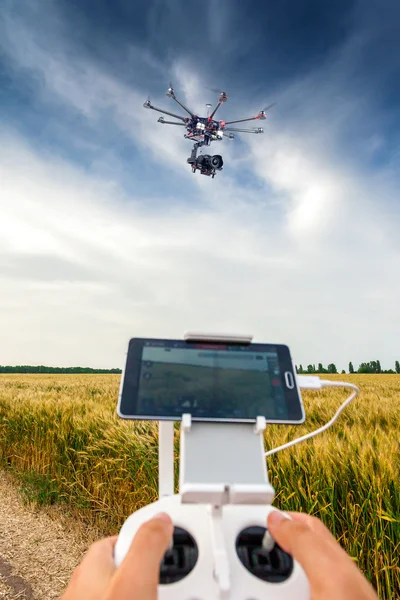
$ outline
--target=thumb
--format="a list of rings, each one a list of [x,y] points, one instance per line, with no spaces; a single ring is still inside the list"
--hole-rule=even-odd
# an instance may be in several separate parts
[[[138,530],[127,554],[119,569],[115,573],[109,596],[111,598],[118,597],[119,600],[153,600],[157,600],[157,588],[159,581],[160,563],[173,534],[174,527],[169,515],[161,513],[142,525]]]
[[[346,571],[353,566],[351,560],[329,531],[319,520],[312,517],[297,519],[295,514],[292,519],[284,513],[276,510],[269,513],[267,525],[269,532],[282,549],[290,554],[303,568],[311,586],[315,593],[329,591],[332,574],[344,566]]]
[[[332,534],[319,519],[303,513],[290,513],[291,518],[276,510],[269,514],[267,526],[274,540],[303,567],[311,588],[313,598],[326,600],[340,598],[344,600],[354,600],[354,598],[362,598],[366,600],[379,600],[372,586],[349,556],[336,540]]]

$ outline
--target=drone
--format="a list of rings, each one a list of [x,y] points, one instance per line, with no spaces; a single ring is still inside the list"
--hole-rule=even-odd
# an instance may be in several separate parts
[[[171,83],[165,95],[171,98],[184,109],[188,116],[182,116],[153,106],[150,99],[146,100],[143,105],[145,109],[151,109],[177,119],[179,121],[171,121],[167,120],[163,117],[159,117],[158,122],[162,124],[174,125],[183,127],[187,130],[183,137],[195,143],[194,144],[191,155],[186,161],[191,167],[194,174],[198,169],[201,174],[214,178],[217,171],[221,171],[223,167],[223,161],[222,156],[217,154],[212,156],[208,154],[197,155],[198,149],[203,146],[210,146],[213,141],[220,141],[225,137],[233,141],[235,135],[231,132],[240,133],[241,132],[259,134],[264,133],[264,129],[261,127],[250,129],[246,129],[231,127],[226,127],[233,124],[256,120],[265,120],[267,111],[275,105],[271,104],[263,109],[254,117],[230,121],[216,120],[214,117],[220,106],[228,100],[227,92],[211,89],[211,91],[219,94],[219,101],[210,115],[211,104],[207,104],[207,117],[200,117],[188,109],[176,96]]]

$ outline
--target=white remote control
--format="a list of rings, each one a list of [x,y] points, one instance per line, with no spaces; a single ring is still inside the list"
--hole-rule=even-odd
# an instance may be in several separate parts
[[[276,544],[269,552],[263,548],[268,513],[276,509],[270,506],[229,504],[216,508],[209,504],[182,504],[180,494],[164,498],[133,513],[123,525],[115,549],[115,562],[118,567],[123,560],[140,525],[160,512],[167,512],[175,525],[173,545],[165,554],[160,569],[159,600],[215,600],[223,598],[231,600],[309,600],[310,594],[308,581],[301,566]]]
[[[266,528],[268,515],[277,508],[272,507],[275,492],[268,480],[265,457],[323,432],[335,421],[341,412],[358,394],[358,387],[351,383],[322,381],[315,377],[294,378],[291,371],[286,382],[288,388],[320,389],[329,385],[348,387],[354,390],[328,423],[314,431],[266,452],[264,446],[265,416],[259,415],[254,422],[234,423],[222,417],[208,421],[198,417],[193,421],[190,413],[181,414],[181,431],[179,481],[179,494],[174,495],[174,417],[162,414],[164,420],[159,422],[159,500],[136,511],[124,523],[115,547],[114,561],[117,567],[121,565],[140,526],[160,512],[168,513],[174,524],[173,539],[160,564],[158,599],[166,600],[310,600],[309,583],[301,566],[273,540]],[[242,347],[251,344],[252,336],[187,333],[184,337],[189,349],[190,343],[200,344],[200,348],[238,344]],[[122,376],[118,414],[124,418],[134,418],[135,412],[123,412],[120,408],[124,377]],[[135,389],[131,373],[129,395]],[[132,364],[137,364],[136,354]]]
[[[179,494],[174,494],[174,431],[172,422],[159,421],[159,500],[138,510],[127,519],[121,529],[115,548],[114,558],[117,568],[122,563],[140,526],[160,512],[168,513],[174,524],[174,533],[171,545],[166,552],[160,565],[158,596],[159,600],[310,600],[309,583],[301,566],[272,539],[266,529],[268,513],[277,509],[271,506],[275,492],[268,480],[264,445],[265,417],[258,416],[255,423],[193,422],[190,414],[183,414],[181,421],[180,463],[179,474]],[[228,344],[250,344],[252,337],[196,334],[185,334],[186,341]]]

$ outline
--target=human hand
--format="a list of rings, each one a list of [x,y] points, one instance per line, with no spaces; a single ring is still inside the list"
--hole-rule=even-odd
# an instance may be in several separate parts
[[[62,600],[157,600],[157,589],[159,578],[160,563],[173,534],[173,523],[168,515],[161,513],[142,525],[137,532],[129,550],[124,560],[118,569],[114,566],[113,552],[118,536],[106,538],[95,543],[91,546],[81,563],[75,570],[68,586],[61,599]]]
[[[275,541],[303,567],[310,585],[311,595],[311,600],[374,600],[378,598],[373,588],[331,533],[318,518],[303,513],[289,512],[293,520],[286,519],[283,512],[273,511],[269,515],[267,523],[268,529]]]

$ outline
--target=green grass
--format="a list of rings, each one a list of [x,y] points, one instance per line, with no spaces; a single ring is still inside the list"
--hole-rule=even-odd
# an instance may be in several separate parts
[[[56,504],[96,527],[104,534],[115,533],[129,513],[157,498],[157,425],[153,423],[121,421],[115,413],[120,375],[0,375],[0,465],[19,476],[24,497],[41,505]],[[375,586],[381,599],[393,599],[400,596],[400,571],[398,565],[400,542],[400,375],[352,375],[344,378],[359,385],[363,393],[345,411],[334,426],[320,436],[268,458],[269,477],[277,493],[274,504],[286,510],[304,511],[321,518]],[[307,422],[300,426],[268,426],[265,437],[267,448],[281,444],[316,428],[330,419],[347,393],[337,389],[304,394]],[[176,433],[176,450],[179,454],[178,427]]]

